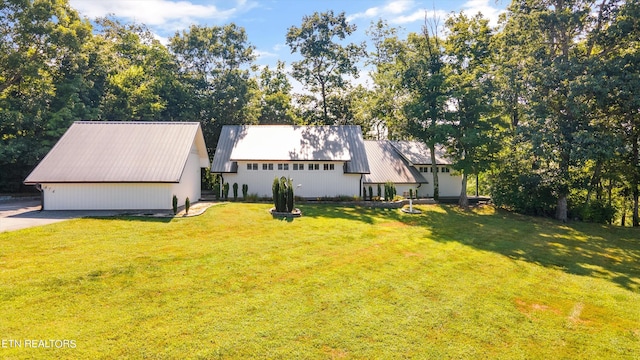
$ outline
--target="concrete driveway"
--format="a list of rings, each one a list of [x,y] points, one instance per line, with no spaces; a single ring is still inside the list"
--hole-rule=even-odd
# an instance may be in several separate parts
[[[117,215],[118,211],[40,211],[40,200],[28,199],[23,199],[19,200],[0,201],[0,232],[11,231],[54,223],[66,220],[71,219],[89,216],[110,216]]]

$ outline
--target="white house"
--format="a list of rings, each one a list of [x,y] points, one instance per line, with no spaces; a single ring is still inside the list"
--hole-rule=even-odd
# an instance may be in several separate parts
[[[306,198],[314,198],[344,196],[362,196],[363,189],[372,186],[375,195],[379,184],[394,182],[398,195],[408,195],[410,189],[417,190],[421,197],[433,196],[430,151],[423,143],[411,141],[364,141],[360,126],[347,126],[229,125],[223,127],[213,160],[211,171],[222,176],[225,183],[237,183],[240,189],[244,183],[248,186],[248,193],[264,197],[271,197],[273,179],[282,176],[293,179],[296,195]],[[436,155],[437,167],[439,174],[440,195],[444,197],[459,197],[462,177],[451,172],[451,163],[440,150]]]
[[[211,172],[222,175],[224,183],[237,183],[240,189],[244,183],[248,186],[248,193],[264,197],[272,197],[272,185],[274,178],[284,176],[293,180],[296,196],[307,198],[317,198],[327,196],[361,196],[363,175],[370,172],[360,126],[301,126],[279,125],[228,125],[223,127],[212,163]]]
[[[173,195],[177,196],[181,205],[188,196],[193,203],[201,197],[201,169],[210,165],[205,143],[200,124],[196,122],[102,122],[81,121],[73,123],[52,149],[25,180],[25,184],[38,186],[43,193],[43,209],[48,210],[112,210],[171,209]]]

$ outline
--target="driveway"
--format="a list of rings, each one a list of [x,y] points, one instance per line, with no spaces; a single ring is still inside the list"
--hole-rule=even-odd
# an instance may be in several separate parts
[[[71,219],[89,216],[113,216],[119,212],[113,211],[40,211],[40,200],[28,199],[22,200],[18,200],[0,201],[0,232],[11,231],[32,227],[50,224],[66,220]]]

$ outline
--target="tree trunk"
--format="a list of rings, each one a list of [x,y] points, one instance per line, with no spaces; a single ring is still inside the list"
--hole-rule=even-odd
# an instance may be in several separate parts
[[[433,197],[435,201],[439,201],[439,189],[438,172],[438,168],[436,162],[435,148],[435,144],[431,145],[430,144],[431,162],[431,168],[433,180]]]
[[[325,84],[323,81],[321,84],[321,92],[323,108],[323,119],[324,125],[330,125],[328,122],[328,113],[326,97],[326,91]]]
[[[469,207],[469,203],[467,195],[467,174],[463,172],[461,191],[459,199],[459,206],[463,208],[467,208]]]
[[[567,214],[568,210],[567,201],[567,195],[565,194],[561,194],[558,199],[556,211],[556,219],[561,221],[563,222],[567,222],[568,218]]]
[[[601,172],[603,164],[603,162],[599,160],[598,160],[593,174],[590,183],[586,197],[586,201],[587,205],[590,202],[592,193],[598,184],[600,180]]]

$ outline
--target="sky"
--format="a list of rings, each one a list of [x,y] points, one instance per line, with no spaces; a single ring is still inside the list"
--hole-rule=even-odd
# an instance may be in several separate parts
[[[305,15],[332,10],[336,13],[345,12],[348,22],[357,26],[357,31],[347,40],[358,43],[368,40],[366,31],[372,23],[380,19],[386,20],[389,25],[400,29],[399,37],[404,39],[409,32],[419,32],[425,21],[425,13],[429,17],[437,17],[441,25],[449,13],[463,11],[470,16],[480,12],[495,26],[499,17],[510,1],[508,0],[301,0],[70,0],[70,4],[83,16],[92,19],[111,14],[125,22],[141,23],[147,25],[159,40],[165,44],[168,38],[194,24],[209,26],[233,23],[246,29],[249,44],[255,46],[256,64],[260,66],[268,65],[273,68],[278,60],[284,61],[288,68],[292,62],[300,59],[299,54],[292,54],[285,42],[287,30],[292,26],[300,26]]]

